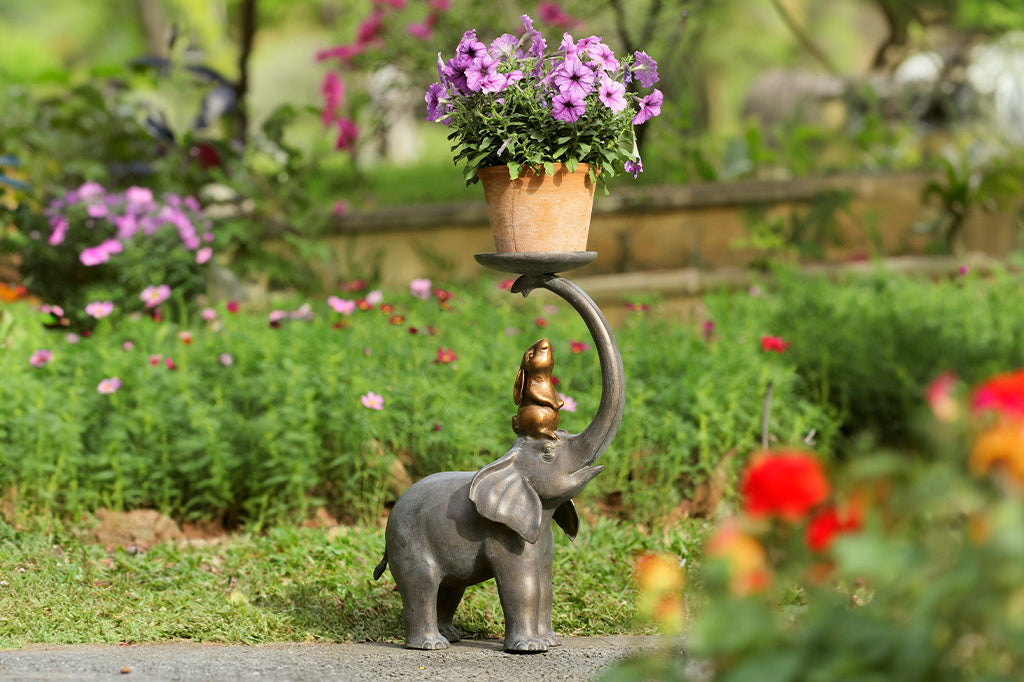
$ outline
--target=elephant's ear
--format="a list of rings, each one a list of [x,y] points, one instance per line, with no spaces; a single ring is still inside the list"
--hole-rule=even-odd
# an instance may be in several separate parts
[[[514,458],[508,454],[477,471],[470,485],[469,497],[481,515],[490,520],[506,525],[530,543],[534,543],[539,539],[542,516],[542,507],[540,498],[515,466]]]
[[[520,366],[514,385],[513,397],[515,406],[521,403],[525,381],[525,370]]]
[[[557,524],[566,534],[570,541],[574,541],[579,531],[579,517],[573,501],[570,499],[555,509],[553,519]]]

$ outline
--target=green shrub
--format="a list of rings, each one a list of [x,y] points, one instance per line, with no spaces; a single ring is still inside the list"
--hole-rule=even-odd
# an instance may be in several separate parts
[[[541,291],[524,301],[490,285],[456,293],[451,301],[422,300],[408,293],[389,293],[384,306],[343,316],[324,304],[269,316],[220,308],[184,322],[113,316],[100,320],[90,337],[73,344],[43,328],[36,313],[24,304],[7,308],[16,318],[0,363],[4,377],[0,400],[9,407],[0,426],[0,488],[15,488],[24,501],[68,514],[98,507],[156,507],[181,519],[219,518],[229,523],[271,520],[325,506],[339,518],[373,520],[403,485],[402,468],[413,479],[441,470],[473,470],[498,457],[511,444],[512,386],[523,350],[544,334],[554,342],[559,390],[575,399],[579,410],[562,412],[561,427],[578,433],[597,410],[601,383],[595,350],[572,353],[570,341],[589,341],[583,322],[555,296]],[[625,514],[649,521],[671,512],[733,452],[738,460],[758,443],[763,395],[770,379],[775,385],[773,423],[781,441],[803,437],[812,427],[827,438],[836,429],[826,412],[794,394],[800,380],[780,358],[762,353],[755,338],[736,336],[707,344],[686,326],[659,322],[639,312],[619,333],[627,376],[627,408],[618,436],[602,461],[607,467],[583,498],[621,498]],[[53,351],[50,364],[35,368],[29,359],[39,348]],[[372,391],[384,397],[382,410],[367,409],[360,401]],[[121,384],[116,393],[99,393],[100,381],[117,377]],[[456,362],[441,362],[441,350],[455,352]]]
[[[785,355],[802,379],[800,395],[819,405],[829,405],[842,416],[844,434],[851,436],[868,432],[885,444],[900,446],[911,444],[913,414],[930,382],[944,371],[951,371],[970,383],[1006,368],[1024,366],[1024,318],[1014,312],[1024,308],[1021,274],[998,270],[989,274],[968,273],[935,281],[878,271],[870,275],[834,281],[803,276],[794,271],[782,271],[773,285],[765,285],[760,296],[714,296],[707,301],[712,318],[723,326],[779,334],[792,343]]]

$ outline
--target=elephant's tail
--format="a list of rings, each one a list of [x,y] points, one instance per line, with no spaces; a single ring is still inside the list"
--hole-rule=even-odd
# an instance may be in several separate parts
[[[388,557],[387,548],[385,548],[384,554],[382,559],[375,568],[373,572],[373,577],[375,581],[380,578],[388,564]]]

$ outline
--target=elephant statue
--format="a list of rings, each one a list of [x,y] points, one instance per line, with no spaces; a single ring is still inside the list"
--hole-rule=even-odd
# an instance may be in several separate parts
[[[561,643],[552,628],[553,520],[574,540],[580,521],[572,500],[604,467],[592,465],[606,450],[620,425],[625,397],[623,361],[610,326],[598,307],[579,287],[556,275],[522,275],[511,290],[526,297],[534,288],[546,288],[566,300],[584,319],[597,348],[602,376],[602,392],[596,416],[583,431],[575,435],[559,429],[557,440],[530,434],[520,435],[505,454],[477,471],[433,473],[413,485],[398,499],[387,521],[385,554],[372,573],[377,580],[389,564],[403,602],[403,620],[407,648],[439,650],[460,639],[452,618],[466,588],[494,577],[505,619],[504,650],[511,652],[539,652]]]

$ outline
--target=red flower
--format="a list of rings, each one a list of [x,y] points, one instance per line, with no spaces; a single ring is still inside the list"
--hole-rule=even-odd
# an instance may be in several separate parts
[[[499,285],[499,289],[504,290],[510,290],[515,280],[511,278],[502,280]]]
[[[547,318],[539,317],[534,320],[537,327],[542,329],[547,327],[548,323],[546,319]]]
[[[366,311],[371,310],[374,306],[365,299],[359,299],[357,302],[357,307],[361,310]]]
[[[625,305],[626,309],[635,312],[646,312],[650,309],[649,305],[645,303],[641,304],[631,302],[627,302]]]
[[[756,455],[743,474],[741,486],[744,508],[750,516],[778,516],[788,521],[795,521],[806,515],[809,511],[827,498],[830,488],[819,462],[813,455],[799,451],[764,452]]]
[[[790,342],[785,341],[780,337],[767,336],[766,335],[761,337],[761,347],[764,352],[769,352],[773,351],[781,354],[790,346]]]
[[[822,552],[828,549],[836,536],[840,534],[854,532],[860,529],[862,524],[862,513],[859,505],[850,502],[840,510],[834,505],[830,505],[815,515],[807,526],[805,540],[808,548],[815,552]]]
[[[1015,419],[1024,419],[1024,369],[992,377],[977,387],[973,394],[971,404],[974,411],[992,410],[1005,417]]]
[[[570,341],[570,349],[573,354],[578,354],[583,352],[589,349],[590,347],[589,345],[583,342],[577,341]]]
[[[434,294],[438,301],[442,303],[449,301],[453,298],[453,294],[446,290],[438,288],[434,289]]]
[[[176,371],[178,368],[171,358],[169,357],[164,359],[167,369],[171,371]]]
[[[442,364],[448,364],[457,360],[457,355],[450,349],[445,349],[439,346],[438,348],[436,362]]]
[[[389,322],[394,325],[398,325],[402,324],[405,320],[405,316],[400,314],[396,314],[389,317]]]
[[[239,308],[239,304],[236,300],[231,300],[226,304],[226,308],[228,312],[233,314],[238,312]]]
[[[345,321],[343,320],[338,320],[338,321],[332,324],[332,328],[340,330],[341,329],[345,328],[347,325]]]
[[[379,307],[380,311],[386,314],[390,314],[394,312],[394,308],[392,304],[386,303],[382,303]]]

